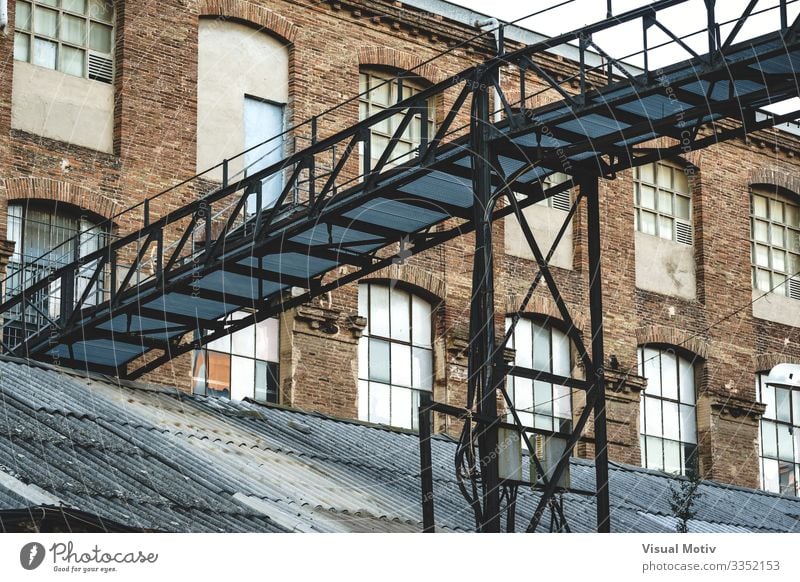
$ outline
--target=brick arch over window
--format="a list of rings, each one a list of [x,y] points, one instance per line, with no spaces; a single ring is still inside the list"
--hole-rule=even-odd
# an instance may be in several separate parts
[[[427,298],[434,308],[445,299],[447,292],[447,288],[444,281],[432,273],[421,269],[412,265],[392,265],[367,278],[361,280],[362,283],[368,283],[372,281],[391,280],[402,282],[410,286],[413,293],[414,288],[424,291],[428,296]]]
[[[800,364],[800,359],[784,353],[780,353],[773,352],[771,353],[753,355],[753,365],[756,372],[768,372],[773,368],[779,364],[785,363],[794,364]]]
[[[439,76],[438,69],[430,63],[422,64],[424,60],[410,53],[387,47],[382,47],[374,46],[372,47],[365,47],[358,49],[358,59],[359,67],[369,68],[375,66],[384,66],[402,70],[409,71],[431,84],[435,82]]]
[[[0,189],[5,189],[7,201],[31,199],[46,200],[66,203],[81,209],[90,211],[98,216],[106,218],[110,217],[120,210],[119,205],[111,198],[72,183],[44,178],[20,178],[16,179],[8,179],[0,181]]]
[[[561,315],[555,303],[552,299],[540,296],[534,296],[528,304],[524,314],[534,316],[544,316],[558,321],[559,323],[563,323]],[[505,308],[506,314],[512,314],[516,312],[524,299],[524,295],[520,294],[514,294],[506,297]],[[571,309],[570,314],[576,327],[578,328],[580,334],[583,335],[583,330],[588,328],[588,320],[584,314]]]
[[[707,361],[709,352],[708,345],[705,341],[686,332],[678,329],[664,326],[651,325],[649,326],[637,328],[635,332],[637,344],[641,346],[645,345],[656,344],[668,345],[685,350],[694,354]]]
[[[750,172],[749,181],[750,185],[757,185],[776,186],[795,194],[796,196],[800,196],[800,177],[794,174],[790,174],[774,168],[760,168]]]
[[[289,43],[294,43],[298,32],[297,26],[285,17],[263,7],[244,0],[198,0],[198,16],[203,17],[217,17],[234,20],[265,29]]]
[[[700,172],[704,150],[697,150],[691,149],[687,151],[683,151],[677,155],[665,157],[663,161],[672,161],[676,163],[692,166],[696,172]],[[645,142],[639,146],[643,147],[665,149],[673,147],[679,143],[676,139],[666,136],[661,136]]]

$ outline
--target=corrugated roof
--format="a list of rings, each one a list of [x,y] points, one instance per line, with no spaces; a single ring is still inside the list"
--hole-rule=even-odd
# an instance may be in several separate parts
[[[376,531],[407,532],[421,530],[418,438],[415,434],[281,408],[183,394],[173,390],[119,384],[98,377],[87,378],[71,372],[2,359],[0,363],[0,511],[42,504],[42,497],[137,528],[184,532]],[[700,532],[757,531],[800,531],[800,500],[704,481],[689,530]],[[613,463],[610,469],[613,529],[621,532],[674,531],[676,521],[668,504],[675,479],[661,473]],[[436,523],[440,531],[473,531],[475,519],[457,488],[453,470],[454,441],[437,436],[432,445]],[[595,517],[594,498],[571,493],[564,496],[565,513],[572,531],[593,531]],[[572,483],[578,489],[593,489],[594,470],[590,461],[572,461]],[[521,489],[517,503],[517,529],[525,529],[539,494]]]

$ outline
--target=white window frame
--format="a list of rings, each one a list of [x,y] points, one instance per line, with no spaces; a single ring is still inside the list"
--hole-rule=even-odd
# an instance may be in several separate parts
[[[14,59],[19,61],[23,61],[74,76],[106,83],[113,83],[114,73],[115,19],[113,1],[100,2],[112,8],[109,20],[102,19],[92,8],[92,0],[85,0],[85,8],[83,13],[73,11],[63,5],[63,0],[17,0],[16,10]],[[33,62],[36,40],[54,45],[55,49],[55,66],[51,67]],[[92,48],[91,31],[92,26],[110,28],[110,53]],[[67,18],[82,22],[84,31],[82,42],[65,39],[62,30],[62,22]],[[56,14],[56,33],[51,34],[37,29],[37,8],[41,10],[52,11]],[[67,69],[65,57],[68,50],[83,52],[82,75],[77,75]],[[27,23],[21,19],[24,4],[30,6],[30,19]]]
[[[800,205],[779,194],[774,190],[771,192],[764,188],[751,187],[750,191],[751,227],[750,231],[752,284],[754,289],[764,292],[771,292],[800,301],[800,221]]]
[[[756,373],[756,393],[759,401],[767,406],[759,424],[759,462],[761,489],[785,495],[800,496],[800,388],[782,385],[767,385],[768,372]]]
[[[370,282],[359,284],[359,314],[367,318],[367,325],[359,339],[358,366],[358,416],[360,420],[418,431],[418,411],[420,396],[423,392],[432,393],[434,369],[433,362],[433,305],[425,298],[392,284]],[[385,360],[387,365],[378,367]],[[388,299],[388,304],[384,304],[384,299]]]
[[[641,393],[640,418],[640,438],[642,466],[670,473],[685,475],[698,469],[697,396],[699,361],[697,357],[689,359],[667,346],[640,346],[637,350],[638,373],[648,380],[646,389]],[[677,451],[678,458],[677,463],[668,463],[668,445],[673,458]],[[674,362],[674,374],[669,370]]]
[[[660,161],[634,168],[634,187],[635,231],[691,246],[693,242],[693,225],[692,192],[686,172],[677,164]],[[684,207],[689,211],[682,214],[678,212],[678,207]],[[650,224],[650,218],[653,222],[651,229],[644,225]],[[649,201],[652,194],[652,203]]]

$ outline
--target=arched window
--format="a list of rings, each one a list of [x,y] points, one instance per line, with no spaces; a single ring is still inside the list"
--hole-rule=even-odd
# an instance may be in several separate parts
[[[685,474],[697,470],[696,376],[696,364],[694,360],[676,354],[671,348],[639,347],[638,352],[639,374],[647,379],[647,387],[643,393],[640,411],[640,438],[643,466],[671,473]]]
[[[249,398],[263,402],[279,403],[279,323],[277,319],[267,319],[209,343],[204,349],[195,351],[192,380],[192,390],[194,394],[211,395],[238,400]],[[247,317],[247,312],[236,312],[228,320],[233,321]]]
[[[572,423],[572,413],[571,392],[568,387],[522,377],[508,376],[509,395],[524,426],[560,432],[570,432]],[[514,366],[547,372],[569,377],[572,369],[569,338],[564,332],[554,326],[523,318],[518,321],[509,343],[509,347],[515,350]],[[511,318],[506,318],[507,330],[510,325]],[[513,417],[509,411],[508,418],[513,422]]]
[[[371,68],[362,68],[360,72],[359,99],[359,119],[362,120],[394,106],[399,101],[419,93],[423,89],[420,84],[411,79],[403,79],[401,96],[397,76],[393,73]],[[424,133],[427,140],[433,139],[435,131],[435,109],[433,100],[429,100],[427,111],[427,119],[424,124],[421,113],[416,115],[398,141],[384,169],[388,169],[408,161],[417,155]],[[403,118],[402,112],[382,122],[371,127],[371,168],[376,165]]]
[[[665,162],[657,162],[636,167],[634,177],[635,199],[635,229],[640,232],[691,246],[692,240],[691,193],[687,176],[684,170],[676,164]]]
[[[376,283],[367,283],[359,285],[359,314],[367,318],[367,327],[359,341],[358,390],[358,413],[361,420],[415,430],[419,427],[417,413],[420,393],[432,391],[433,371],[431,304],[422,298],[391,285]]]
[[[780,195],[773,189],[754,187],[751,191],[751,247],[753,287],[764,292],[772,292],[795,299],[800,299],[800,231],[800,205]]]
[[[795,385],[774,381],[768,382],[769,373],[761,373],[756,375],[756,388],[759,401],[767,406],[760,423],[760,461],[762,489],[772,492],[795,496],[800,495],[800,423],[800,384]]]
[[[57,269],[99,249],[106,244],[107,230],[99,225],[99,220],[81,212],[79,208],[63,203],[53,203],[49,201],[30,200],[21,202],[10,202],[8,206],[7,237],[15,243],[14,252],[7,267],[8,279],[5,290],[7,297],[18,293],[33,280],[40,280]],[[24,320],[31,329],[38,329],[47,324],[45,315],[50,319],[59,318],[61,311],[61,295],[60,280],[56,280],[36,295],[31,302],[36,306],[25,309]],[[21,308],[16,306],[6,318],[4,329],[4,339],[9,346],[15,345],[22,337],[23,318]],[[80,298],[89,283],[97,263],[93,261],[82,266],[78,273],[74,299]],[[86,304],[90,305],[101,301],[105,288],[105,282],[102,276],[87,297]]]

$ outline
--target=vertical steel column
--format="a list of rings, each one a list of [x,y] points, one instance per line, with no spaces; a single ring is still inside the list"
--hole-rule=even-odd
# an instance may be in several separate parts
[[[492,353],[495,349],[492,226],[487,210],[491,197],[490,113],[489,90],[491,84],[485,73],[479,73],[473,95],[472,146],[473,180],[474,194],[473,207],[475,226],[475,246],[473,284],[471,302],[469,367],[469,383],[473,384],[479,416],[485,419],[491,419],[491,424],[480,423],[478,434],[478,444],[481,466],[483,522],[481,531],[497,533],[501,532],[499,478],[497,452],[498,441],[497,406]],[[496,69],[488,74],[498,74]]]
[[[423,391],[420,395],[420,403],[418,411],[419,427],[420,462],[422,493],[423,533],[435,533],[432,460],[431,425],[432,416],[431,407],[432,400],[430,394]]]
[[[608,462],[604,365],[603,324],[601,251],[600,216],[598,178],[594,176],[583,178],[580,185],[583,196],[587,202],[587,220],[589,275],[589,293],[591,320],[592,346],[592,369],[587,371],[587,379],[593,383],[589,403],[593,404],[594,418],[597,519],[597,531],[603,533],[610,532],[610,506],[608,484]]]

